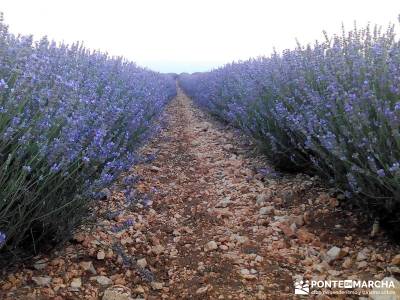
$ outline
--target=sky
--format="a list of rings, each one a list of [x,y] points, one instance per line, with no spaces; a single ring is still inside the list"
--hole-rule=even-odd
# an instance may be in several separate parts
[[[173,73],[206,71],[233,61],[244,60],[253,57],[270,55],[275,47],[278,51],[295,48],[297,38],[302,44],[311,43],[322,38],[322,31],[326,30],[329,34],[340,33],[342,21],[347,29],[351,29],[355,20],[361,26],[368,23],[381,25],[385,27],[391,22],[398,26],[398,16],[400,12],[400,0],[258,0],[86,0],[0,0],[0,9],[4,14],[4,18],[12,33],[32,34],[36,40],[45,35],[52,39],[69,43],[81,40],[89,48],[107,52],[111,55],[122,56],[140,65],[157,71]]]

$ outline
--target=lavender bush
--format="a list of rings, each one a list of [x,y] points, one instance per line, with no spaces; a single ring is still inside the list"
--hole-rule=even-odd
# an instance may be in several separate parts
[[[159,115],[164,106],[176,93],[174,78],[141,68],[121,58],[111,58],[106,54],[88,50],[79,44],[59,45],[44,38],[38,42],[33,42],[31,37],[11,35],[1,19],[0,27],[0,253],[19,256],[22,249],[37,250],[40,246],[58,242],[68,237],[85,214],[90,199],[94,199],[98,192],[135,163],[135,150],[151,131],[153,119]]]
[[[257,139],[273,163],[285,170],[301,170],[318,174],[340,189],[352,201],[367,212],[372,217],[380,217],[383,223],[398,228],[400,220],[400,137],[399,133],[400,117],[400,44],[395,38],[393,25],[383,31],[377,27],[372,29],[368,26],[362,29],[355,27],[352,31],[329,37],[325,33],[325,41],[285,51],[281,54],[275,53],[270,58],[260,58],[228,65],[210,72],[180,76],[180,83],[184,90],[203,108],[240,128]]]

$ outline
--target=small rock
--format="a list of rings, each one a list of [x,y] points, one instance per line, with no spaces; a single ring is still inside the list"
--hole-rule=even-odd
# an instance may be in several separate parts
[[[259,206],[263,205],[267,201],[268,201],[270,197],[266,193],[262,193],[262,194],[257,195],[256,200],[256,204]]]
[[[34,281],[37,285],[41,286],[45,286],[50,284],[52,280],[52,278],[48,276],[40,277],[41,276],[37,277],[32,277],[32,281]]]
[[[236,243],[242,244],[246,243],[249,239],[248,237],[235,234],[234,236],[233,234],[233,238],[238,242]]]
[[[263,261],[263,257],[262,257],[258,255],[255,257],[255,261],[258,262],[262,262]]]
[[[327,254],[326,261],[329,263],[340,258],[342,254],[341,248],[335,246],[331,248],[330,249],[326,254]]]
[[[347,269],[351,267],[352,265],[352,259],[350,258],[346,258],[343,263],[342,266],[343,268]]]
[[[203,272],[205,269],[205,267],[203,262],[199,262],[198,265],[197,269],[199,272]]]
[[[93,274],[94,275],[98,274],[97,273],[95,268],[94,267],[93,263],[91,261],[87,261],[85,262],[80,262],[79,264],[84,271],[87,271]]]
[[[163,283],[159,282],[153,282],[155,281],[151,282],[151,287],[155,290],[161,290],[163,287]]]
[[[279,227],[285,235],[285,236],[290,237],[296,236],[295,235],[295,233],[292,227],[289,226],[284,223],[281,223],[279,226]]]
[[[158,167],[154,166],[153,166],[149,169],[151,169],[151,171],[158,172],[162,170]]]
[[[313,264],[313,260],[309,257],[308,257],[306,258],[302,261],[302,264],[305,266],[311,266]]]
[[[399,254],[395,256],[394,256],[391,262],[391,264],[396,265],[400,265],[400,254]]]
[[[362,262],[358,262],[357,265],[358,269],[363,269],[367,267],[368,265],[369,264],[365,261],[360,261]]]
[[[42,270],[46,268],[48,264],[47,260],[46,259],[42,259],[37,261],[34,263],[34,268],[37,270]]]
[[[145,289],[140,285],[138,285],[138,287],[137,285],[133,291],[135,294],[143,294],[145,293]]]
[[[271,245],[272,249],[275,251],[282,249],[288,248],[287,247],[287,243],[283,240],[281,239],[280,241],[277,237],[278,240],[272,242]]]
[[[314,241],[316,238],[316,236],[305,229],[304,228],[300,228],[302,229],[297,230],[296,235],[300,242],[305,244]]]
[[[104,294],[102,300],[131,300],[131,292],[129,288],[121,285],[117,285],[119,286],[114,286],[107,288],[104,292]]]
[[[240,274],[243,275],[249,275],[250,273],[250,271],[248,269],[244,268],[240,270]]]
[[[362,261],[367,260],[367,257],[365,253],[363,252],[365,251],[362,251],[358,252],[356,259],[358,262]]]
[[[206,293],[210,288],[210,286],[208,285],[203,287],[202,287],[196,290],[196,294],[199,295]]]
[[[103,286],[110,285],[112,284],[112,280],[109,278],[105,276],[96,276],[91,278],[92,279],[96,280],[97,282],[98,283]]]
[[[133,239],[130,237],[128,237],[124,239],[121,239],[121,243],[122,245],[126,245],[133,244]]]
[[[161,245],[157,245],[153,247],[152,248],[151,250],[154,254],[159,255],[164,252],[165,248]]]
[[[230,248],[228,246],[224,245],[220,245],[219,248],[224,251],[226,251]]]
[[[327,263],[327,262],[324,261],[321,263],[313,265],[313,269],[321,273],[323,273],[331,268],[329,266]]]
[[[227,145],[223,145],[223,149],[224,149],[228,151],[233,149],[234,148],[233,145],[229,144],[225,144]]]
[[[82,286],[82,282],[81,278],[74,278],[71,283],[70,286],[73,288],[80,288]]]
[[[392,274],[396,274],[396,275],[400,274],[400,268],[396,266],[390,266],[392,267],[388,267],[387,270]]]
[[[243,274],[240,276],[244,279],[249,280],[253,280],[257,279],[257,276],[252,274]]]
[[[204,249],[206,252],[216,250],[218,247],[217,243],[215,241],[211,241],[209,242],[205,245]]]
[[[274,209],[274,207],[272,206],[264,206],[266,207],[261,207],[259,211],[259,214],[262,215],[268,215],[273,213]]]
[[[269,224],[269,221],[266,219],[258,219],[256,224],[260,226],[265,226],[266,228]]]
[[[226,208],[231,202],[229,197],[227,197],[218,202],[215,206],[217,208]]]
[[[99,250],[101,251],[98,251],[97,255],[97,259],[100,260],[104,260],[105,256],[105,252],[103,250]]]
[[[170,257],[174,258],[177,257],[178,253],[178,250],[176,249],[172,249],[170,252]]]
[[[294,222],[298,227],[302,227],[304,224],[304,219],[303,215],[299,215],[299,216],[294,217]]]
[[[256,295],[256,299],[259,300],[263,300],[267,299],[267,295],[262,291],[258,291]]]
[[[142,268],[145,268],[147,266],[147,262],[145,258],[144,258],[137,260],[137,265]]]
[[[341,271],[333,270],[328,270],[327,273],[335,277],[339,276],[341,273]]]
[[[73,237],[73,241],[74,240],[79,243],[82,243],[85,239],[86,237],[83,233],[79,232],[77,233],[75,233]]]

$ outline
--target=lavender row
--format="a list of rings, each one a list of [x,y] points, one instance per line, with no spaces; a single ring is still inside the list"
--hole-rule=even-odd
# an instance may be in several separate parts
[[[94,199],[101,189],[111,184],[118,175],[132,166],[137,160],[135,153],[138,147],[154,129],[154,118],[158,117],[166,104],[177,93],[173,76],[164,75],[141,68],[121,58],[111,57],[103,53],[88,50],[78,43],[71,45],[57,44],[44,38],[36,43],[28,36],[16,36],[8,32],[7,26],[1,21],[0,26],[0,246],[2,253],[11,253],[18,256],[22,248],[39,249],[41,245],[58,242],[69,237],[72,231],[86,214],[89,200]]]
[[[302,46],[266,57],[230,64],[207,73],[180,76],[180,85],[200,106],[222,119],[242,129],[258,141],[266,154],[275,165],[282,169],[316,173],[340,190],[347,199],[365,210],[369,216],[378,217],[389,226],[400,225],[400,136],[399,132],[400,118],[400,45],[394,34],[394,25],[382,30],[377,27],[355,28],[351,31],[330,37],[325,34],[325,40],[312,45]]]

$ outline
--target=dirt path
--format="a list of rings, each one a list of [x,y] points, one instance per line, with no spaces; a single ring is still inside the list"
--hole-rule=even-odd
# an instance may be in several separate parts
[[[293,283],[295,278],[334,279],[381,279],[386,276],[399,276],[400,270],[392,258],[400,251],[381,234],[373,238],[369,236],[370,228],[352,214],[341,209],[337,199],[330,197],[314,180],[304,176],[283,176],[265,168],[263,158],[252,155],[250,142],[233,131],[215,122],[195,107],[180,90],[166,111],[167,125],[156,138],[142,149],[143,157],[147,157],[147,162],[136,166],[98,207],[96,212],[98,216],[94,229],[84,228],[75,236],[75,240],[52,256],[38,257],[39,263],[7,274],[1,284],[0,299],[113,299],[128,300],[121,291],[133,294],[132,299],[295,299]],[[111,298],[112,293],[120,295],[120,298]],[[136,194],[132,194],[130,187],[135,187]],[[326,295],[318,299],[330,299]]]
[[[180,92],[177,98],[168,110],[170,121],[169,128],[159,140],[154,142],[150,147],[155,147],[148,152],[160,151],[158,157],[154,164],[158,169],[149,176],[146,169],[138,170],[151,186],[155,187],[161,192],[155,200],[154,208],[157,213],[148,235],[154,234],[166,250],[162,256],[163,264],[155,270],[157,277],[168,286],[168,297],[178,299],[203,299],[207,297],[225,299],[251,298],[257,294],[261,297],[266,286],[287,282],[289,276],[283,272],[276,272],[280,278],[270,279],[278,269],[275,264],[265,259],[267,251],[266,247],[262,247],[263,242],[262,233],[257,231],[257,223],[263,220],[254,218],[257,209],[254,205],[255,196],[264,187],[258,182],[249,183],[249,178],[254,175],[245,159],[240,155],[232,144],[234,134],[213,126],[201,112],[194,108],[185,95]]]

